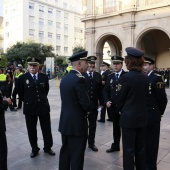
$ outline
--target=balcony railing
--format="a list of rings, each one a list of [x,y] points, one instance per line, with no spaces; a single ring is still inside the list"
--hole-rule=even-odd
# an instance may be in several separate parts
[[[113,3],[113,5],[108,6],[105,4],[101,5],[97,5],[95,8],[94,14],[97,15],[101,15],[105,14],[116,13],[127,10],[132,10],[130,9],[137,10],[139,9],[137,8],[147,8],[152,9],[150,8],[160,7],[168,5],[170,5],[170,0],[134,0],[136,1],[132,0],[127,1],[121,0],[114,1],[117,3]],[[93,14],[93,12],[89,10],[86,11],[86,16],[91,15]]]

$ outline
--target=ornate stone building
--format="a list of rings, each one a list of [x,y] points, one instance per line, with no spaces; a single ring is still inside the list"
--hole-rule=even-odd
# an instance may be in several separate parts
[[[103,51],[106,41],[109,45],[110,56],[116,55],[125,56],[125,48],[129,46],[136,47],[145,51],[148,56],[156,60],[156,67],[161,68],[165,68],[170,67],[170,4],[170,0],[83,0],[85,18],[81,19],[85,24],[86,44],[86,48],[89,52],[89,55],[96,55],[98,58],[98,67],[101,63],[103,58]]]

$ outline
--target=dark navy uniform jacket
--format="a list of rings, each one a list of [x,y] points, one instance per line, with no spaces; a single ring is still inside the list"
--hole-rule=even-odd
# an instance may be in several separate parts
[[[8,108],[8,104],[7,101],[3,101],[2,96],[0,93],[0,136],[2,132],[3,133],[6,131],[5,120],[4,114],[6,109]]]
[[[149,113],[148,118],[148,125],[151,125],[156,123],[160,121],[161,119],[161,115],[163,115],[167,104],[167,98],[165,90],[165,86],[163,81],[161,75],[157,74],[154,72],[152,72],[149,76],[150,81],[149,88],[149,95],[147,100],[148,112]]]
[[[92,84],[91,85],[91,81],[89,77],[88,73],[84,73],[83,75],[85,78],[87,86],[89,96],[91,100],[92,105],[91,107],[91,111],[97,111],[99,105],[103,106],[103,102],[102,89],[102,78],[100,74],[101,73],[95,72],[93,72]]]
[[[106,84],[103,90],[104,101],[106,104],[109,100],[110,101],[112,102],[111,107],[111,109],[114,111],[112,112],[118,113],[119,111],[117,107],[117,101],[116,99],[118,90],[117,92],[117,90],[118,82],[120,81],[116,81],[116,76],[115,74],[117,73],[113,73],[109,75],[108,76],[106,83]],[[119,79],[126,73],[123,69],[121,75],[120,73],[120,77]]]
[[[61,106],[61,112],[59,126],[59,131],[64,135],[83,136],[87,136],[87,132],[88,128],[87,123],[87,111],[90,110],[91,105],[87,90],[85,79],[82,75],[75,70],[71,70],[66,76],[64,76],[60,84],[60,88],[61,100],[62,101]]]
[[[47,96],[49,91],[49,85],[48,76],[42,73],[38,73],[38,79],[36,83],[34,81],[32,76],[29,72],[20,76],[18,80],[19,82],[19,95],[24,103],[23,112],[26,115],[40,115],[49,114],[50,110],[50,108]]]
[[[106,83],[108,75],[112,73],[111,72],[110,70],[107,70],[103,72],[102,75],[102,81],[105,81]],[[105,85],[104,84],[104,86],[105,86]]]
[[[144,127],[147,125],[148,113],[147,104],[147,100],[149,89],[149,80],[148,76],[141,72],[137,71],[129,71],[128,73],[124,74],[120,80],[118,87],[117,103],[118,105],[119,110],[121,113],[120,122],[120,126],[126,128],[139,128]]]

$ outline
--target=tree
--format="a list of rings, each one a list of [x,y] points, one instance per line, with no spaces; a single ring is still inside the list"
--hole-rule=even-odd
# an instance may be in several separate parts
[[[0,58],[0,66],[5,67],[6,69],[7,65],[7,58],[5,56],[1,55]]]
[[[57,66],[59,66],[63,64],[64,58],[60,56],[58,57],[56,57],[55,62]]]
[[[73,54],[78,53],[86,50],[84,49],[86,48],[81,47],[83,46],[77,45],[79,46],[75,46],[72,51],[73,51]]]
[[[54,57],[55,55],[52,51],[55,49],[50,45],[45,45],[40,43],[30,42],[25,43],[17,42],[16,44],[11,47],[12,48],[7,49],[6,57],[11,61],[20,61],[24,60],[24,61],[29,57],[36,57],[40,59],[42,63],[45,61],[46,57]]]

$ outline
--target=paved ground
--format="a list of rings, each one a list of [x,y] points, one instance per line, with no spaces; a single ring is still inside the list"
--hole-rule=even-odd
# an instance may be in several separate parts
[[[33,159],[30,158],[30,154],[31,150],[28,139],[27,133],[24,116],[21,110],[14,112],[7,111],[6,114],[7,137],[8,143],[8,164],[9,170],[58,170],[58,160],[61,143],[60,133],[58,131],[58,126],[60,111],[60,100],[59,89],[56,85],[56,80],[50,81],[50,86],[49,99],[51,107],[51,116],[52,130],[54,145],[52,149],[56,152],[56,156],[49,156],[43,152],[43,143],[41,130],[39,124],[37,128],[38,132],[38,144],[41,149],[38,156]],[[109,154],[105,152],[110,146],[112,142],[112,122],[107,122],[105,123],[98,123],[97,129],[96,140],[96,146],[99,148],[99,152],[96,153],[88,149],[87,147],[85,157],[84,170],[122,170],[122,149],[120,152],[110,153]],[[170,170],[170,113],[170,102],[169,103],[166,110],[165,115],[162,120],[160,146],[158,160],[158,170]],[[170,90],[167,90],[168,97],[170,101],[170,99]]]

